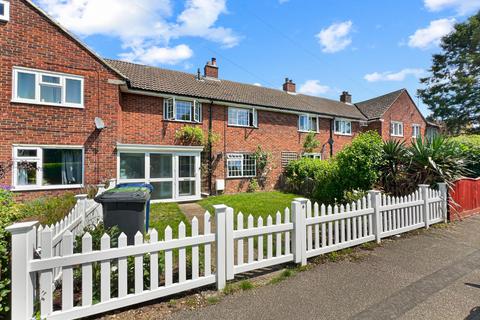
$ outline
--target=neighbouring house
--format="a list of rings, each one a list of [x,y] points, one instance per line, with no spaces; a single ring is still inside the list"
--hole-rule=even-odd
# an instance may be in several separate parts
[[[361,132],[370,129],[376,130],[385,138],[397,137],[409,140],[412,136],[425,135],[426,121],[405,89],[356,104],[348,92],[343,92],[338,101],[299,94],[293,81],[286,78],[282,91],[220,79],[218,64],[214,58],[205,65],[203,74],[193,74],[101,58],[53,20],[29,0],[0,0],[0,131],[0,163],[9,168],[0,183],[12,185],[13,190],[24,198],[81,189],[84,185],[97,184],[114,177],[120,182],[149,182],[155,187],[152,197],[153,201],[187,201],[199,199],[202,193],[237,192],[246,190],[250,181],[258,173],[254,153],[260,146],[272,155],[269,175],[263,187],[268,190],[280,187],[283,167],[290,161],[299,157],[327,158],[339,151]],[[176,132],[184,126],[198,127],[207,135],[212,132],[219,138],[210,146],[183,145],[175,137]],[[304,154],[303,143],[308,133],[314,131],[321,145],[314,153]]]

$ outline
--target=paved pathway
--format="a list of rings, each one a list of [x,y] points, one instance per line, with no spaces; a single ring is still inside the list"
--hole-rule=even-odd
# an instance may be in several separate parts
[[[218,304],[201,309],[181,312],[173,314],[172,319],[327,319],[480,319],[480,215],[456,224],[446,229],[433,229],[423,234],[385,243],[383,247],[375,249],[365,260],[358,262],[350,262],[346,261],[315,266],[312,270],[300,273],[284,282],[228,296]]]
[[[204,214],[206,210],[197,203],[195,202],[191,202],[189,203],[180,203],[179,206],[180,210],[184,213],[188,221],[192,221],[193,217],[197,217],[199,224],[199,232],[203,234],[204,226]],[[212,223],[210,228],[215,228],[214,227],[214,223]],[[211,231],[213,232],[215,230],[214,229]],[[212,221],[214,220],[212,217]]]

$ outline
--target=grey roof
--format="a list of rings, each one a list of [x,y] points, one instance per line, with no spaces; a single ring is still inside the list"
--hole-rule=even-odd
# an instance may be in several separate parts
[[[139,90],[207,99],[218,101],[252,105],[287,110],[315,113],[324,115],[344,117],[353,119],[366,120],[365,116],[353,105],[349,105],[338,101],[317,97],[300,94],[290,94],[283,91],[225,80],[207,79],[197,80],[196,75],[187,73],[115,60],[105,60],[127,77],[130,88]]]
[[[385,112],[406,89],[401,89],[396,91],[364,101],[356,103],[355,104],[365,116],[369,119],[377,119],[382,117]]]

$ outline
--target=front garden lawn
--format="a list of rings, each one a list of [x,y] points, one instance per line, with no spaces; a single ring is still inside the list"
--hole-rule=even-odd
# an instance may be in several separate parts
[[[172,228],[173,239],[178,237],[178,225],[183,221],[186,226],[186,234],[189,235],[191,231],[191,226],[189,222],[183,213],[180,209],[177,203],[158,203],[156,204],[151,204],[150,211],[150,217],[149,228],[155,228],[158,233],[158,239],[164,239],[164,232],[166,227],[169,226]]]
[[[214,196],[206,198],[200,201],[199,204],[211,213],[214,214],[213,205],[224,204],[234,209],[235,213],[242,212],[245,218],[251,214],[256,218],[261,216],[265,221],[269,214],[274,218],[277,211],[279,211],[283,214],[286,207],[290,208],[293,199],[301,196],[294,194],[274,191],[271,192],[242,193],[238,194]]]

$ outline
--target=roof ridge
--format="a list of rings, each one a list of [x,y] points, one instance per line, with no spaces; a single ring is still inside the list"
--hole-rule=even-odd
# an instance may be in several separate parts
[[[404,91],[408,90],[405,88],[401,88],[403,89],[400,89],[383,94],[366,100],[361,101],[354,103],[355,105],[365,103],[374,100],[379,99],[392,94],[398,92],[398,95]]]

